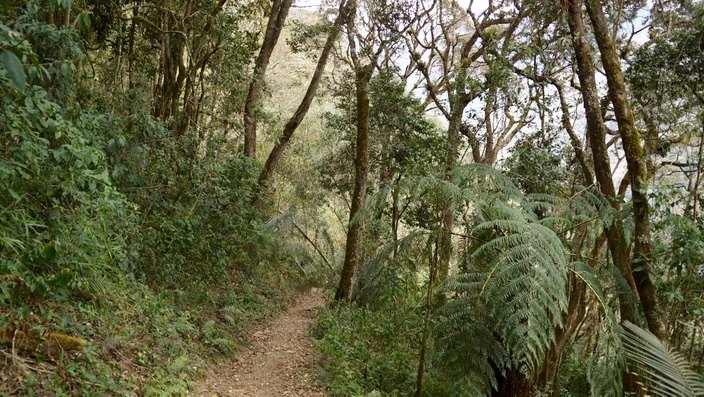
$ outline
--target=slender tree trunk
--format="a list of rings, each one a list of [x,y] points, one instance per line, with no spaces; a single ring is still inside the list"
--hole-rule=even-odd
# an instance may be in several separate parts
[[[128,90],[131,91],[134,87],[134,58],[135,54],[134,50],[136,27],[136,23],[135,19],[139,14],[139,6],[135,6],[133,12],[133,16],[130,27],[128,43]],[[130,110],[130,114],[134,114],[131,108]],[[130,106],[132,106],[131,101],[130,102]]]
[[[438,267],[438,279],[442,282],[449,276],[449,267],[452,254],[452,234],[454,229],[455,207],[453,197],[448,197],[442,198],[443,202],[442,213],[442,234],[440,240],[440,251]],[[446,160],[446,179],[450,180],[452,171],[456,164],[456,156],[452,154],[457,152],[457,144],[458,140],[457,129],[450,127],[448,130],[448,136],[447,151],[448,157]],[[440,292],[435,300],[436,307],[440,307],[445,304],[447,299],[445,293]]]
[[[400,217],[401,216],[399,207],[400,183],[402,175],[400,173],[395,179],[393,183],[392,198],[392,212],[391,223],[393,242],[394,246],[393,253],[393,258],[396,259],[398,252],[398,232]]]
[[[244,150],[245,157],[255,158],[256,154],[256,132],[257,122],[256,111],[261,93],[265,75],[271,56],[280,36],[293,0],[273,0],[271,12],[268,21],[263,42],[258,56],[255,63],[253,74],[245,104],[244,111],[244,125],[245,129]]]
[[[365,201],[368,171],[369,119],[369,82],[372,76],[373,64],[358,68],[355,74],[356,80],[357,137],[356,142],[355,175],[355,182],[351,206],[346,243],[345,257],[339,285],[335,295],[335,301],[350,301],[352,294],[353,279],[358,265],[361,242],[362,221],[357,216]]]
[[[342,0],[339,13],[329,34],[323,48],[314,73],[306,93],[294,114],[289,120],[285,126],[281,137],[270,153],[262,170],[259,176],[258,181],[260,188],[263,187],[270,178],[274,171],[293,134],[300,124],[307,113],[317,90],[330,54],[339,34],[341,27],[348,19],[352,13],[354,1]],[[257,201],[261,190],[255,198],[255,202]]]
[[[207,68],[209,59],[218,49],[221,43],[221,39],[219,36],[213,45],[213,49],[202,54],[204,46],[207,44],[214,21],[217,16],[222,10],[227,0],[220,0],[211,12],[203,28],[198,30],[194,38],[194,43],[189,51],[188,66],[183,63],[179,76],[183,75],[185,82],[181,84],[179,95],[182,90],[183,94],[183,110],[178,114],[179,120],[178,131],[177,135],[183,135],[191,127],[196,126],[198,117],[197,114],[200,108],[201,101],[196,96],[198,86],[202,84],[204,74]]]
[[[448,128],[444,163],[445,181],[452,181],[452,173],[457,164],[459,154],[460,132],[464,110],[467,106],[474,98],[474,94],[469,94],[462,92],[458,87],[451,97],[451,110]],[[437,282],[442,282],[449,276],[449,267],[452,254],[452,234],[454,229],[455,211],[455,206],[453,197],[439,197],[442,202],[442,234],[440,240],[439,258],[437,266]],[[446,302],[446,295],[440,291],[434,301],[435,307],[442,307]],[[461,80],[465,76],[461,75],[457,80]]]
[[[700,140],[699,144],[698,153],[697,169],[696,174],[695,181],[692,193],[692,209],[693,207],[692,216],[693,220],[697,221],[698,215],[699,189],[702,177],[702,167],[704,163],[704,115],[701,124],[700,122],[701,130]]]
[[[608,199],[615,210],[620,212],[620,205],[617,199],[611,172],[608,154],[605,142],[606,136],[606,128],[603,120],[595,77],[595,70],[591,56],[591,48],[588,44],[582,18],[582,0],[572,0],[567,4],[568,22],[573,40],[573,45],[578,65],[577,72],[580,82],[586,117],[588,138],[592,152],[595,175],[601,193]],[[607,240],[614,263],[626,281],[632,284],[632,278],[629,260],[628,249],[625,239],[622,219],[618,216],[616,220],[607,230]],[[627,291],[619,290],[619,297],[621,319],[635,322],[635,309],[632,304],[632,300]]]
[[[567,313],[563,317],[563,325],[556,330],[555,342],[548,352],[548,357],[545,361],[545,366],[540,381],[543,388],[551,388],[551,396],[558,396],[559,389],[555,383],[560,367],[561,359],[564,348],[578,330],[586,315],[586,304],[585,300],[586,290],[586,283],[571,273],[568,282],[568,290],[569,300]],[[571,124],[569,107],[564,95],[564,88],[557,80],[552,79],[548,80],[557,90],[562,111],[561,122],[570,139],[582,172],[585,186],[591,186],[594,182],[594,176],[581,143]],[[590,254],[589,264],[593,269],[597,264],[597,259],[601,254],[602,247],[606,241],[606,234],[602,233],[595,241]],[[585,224],[580,232],[583,236],[588,232]],[[581,245],[575,249],[577,253],[581,250]]]
[[[423,384],[425,363],[427,351],[427,345],[430,327],[430,318],[433,306],[437,306],[433,302],[433,289],[437,275],[438,253],[439,243],[436,238],[434,254],[430,262],[429,277],[426,296],[426,311],[424,315],[423,331],[419,355],[419,363],[417,372],[415,397],[421,397],[423,393]]]
[[[621,68],[619,55],[615,48],[601,4],[599,0],[586,0],[587,9],[593,28],[595,37],[600,51],[609,89],[609,93],[617,121],[631,179],[631,185],[633,209],[635,224],[633,262],[636,267],[633,271],[633,276],[647,322],[649,330],[660,339],[664,341],[668,340],[667,330],[663,321],[656,291],[653,283],[649,276],[650,271],[649,266],[651,254],[649,219],[649,207],[647,199],[647,164],[639,133],[635,127],[634,117],[631,110],[624,78]]]
[[[585,186],[591,186],[594,182],[595,177],[588,163],[586,154],[578,137],[573,128],[570,118],[569,106],[564,96],[564,91],[563,86],[555,81],[552,81],[553,86],[557,89],[560,101],[562,113],[561,120],[563,127],[568,134],[577,159],[579,163],[584,179]]]

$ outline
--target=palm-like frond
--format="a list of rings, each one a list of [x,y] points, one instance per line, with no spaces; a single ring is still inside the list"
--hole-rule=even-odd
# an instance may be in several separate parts
[[[364,268],[360,275],[360,287],[357,298],[364,304],[375,306],[386,304],[398,304],[400,300],[413,296],[409,291],[418,288],[417,281],[417,275],[423,263],[423,246],[429,234],[420,231],[412,233],[397,241],[389,243],[382,247],[372,259],[364,264]],[[397,256],[393,256],[393,252],[397,252]]]
[[[524,197],[519,188],[508,178],[505,175],[495,168],[482,164],[473,163],[456,167],[453,171],[452,176],[452,184],[462,187],[469,187],[472,196],[490,196],[494,199],[503,201],[505,202],[518,197]]]
[[[704,395],[704,377],[691,370],[690,366],[686,359],[674,349],[668,348],[654,335],[629,322],[625,322],[623,326],[625,330],[623,334],[624,348],[627,358],[638,366],[638,373],[646,382],[645,387],[656,395],[669,396],[680,396],[684,397]]]
[[[565,286],[568,260],[562,242],[552,230],[535,221],[520,203],[506,204],[496,202],[488,206],[482,205],[481,210],[484,220],[474,227],[471,234],[478,241],[468,258],[473,270],[455,277],[448,282],[447,288],[460,296],[442,311],[446,316],[444,329],[462,329],[462,323],[484,322],[490,331],[485,333],[496,341],[497,336],[513,365],[528,374],[535,370],[554,339],[555,325],[560,323],[563,311],[568,307]],[[482,313],[482,317],[477,317],[477,313]]]
[[[502,344],[496,338],[490,326],[482,320],[486,318],[485,308],[474,305],[472,301],[464,299],[457,299],[447,303],[441,311],[444,315],[436,329],[438,354],[441,358],[437,365],[442,365],[445,373],[453,379],[471,379],[475,395],[487,395],[498,386],[492,365],[503,368],[508,360],[508,355]]]

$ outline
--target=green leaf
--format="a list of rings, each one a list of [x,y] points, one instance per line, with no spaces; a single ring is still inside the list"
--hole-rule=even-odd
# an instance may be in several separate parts
[[[79,26],[82,28],[86,29],[90,28],[91,24],[90,12],[84,11],[79,16]]]
[[[63,77],[67,79],[70,78],[72,72],[70,67],[68,63],[62,63],[61,66],[61,72]]]
[[[8,193],[16,200],[20,200],[21,198],[21,196],[16,192],[12,189],[8,189]]]
[[[704,394],[704,378],[692,370],[691,365],[682,354],[663,344],[659,339],[649,332],[627,321],[623,325],[625,331],[623,335],[624,339],[624,349],[629,360],[638,365],[637,372],[646,381],[645,386],[647,390],[657,395],[698,396]]]
[[[12,51],[8,50],[4,50],[0,58],[4,67],[7,71],[12,82],[20,91],[24,91],[27,84],[25,76],[24,68],[19,58]]]
[[[53,282],[53,286],[62,289],[66,288],[70,283],[73,279],[73,275],[69,268],[64,268],[54,276]]]

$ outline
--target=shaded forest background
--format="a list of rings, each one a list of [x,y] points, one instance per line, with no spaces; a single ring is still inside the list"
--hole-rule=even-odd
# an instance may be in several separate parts
[[[704,395],[704,229],[701,216],[704,139],[704,9],[699,1],[495,1],[481,6],[442,0],[325,1],[316,12],[299,8],[290,0],[163,0],[157,1],[7,0],[0,2],[0,343],[0,394],[103,395],[186,395],[213,355],[234,356],[249,327],[282,307],[299,291],[315,286],[329,288],[332,304],[320,312],[312,331],[322,355],[319,379],[330,395],[505,396]]]

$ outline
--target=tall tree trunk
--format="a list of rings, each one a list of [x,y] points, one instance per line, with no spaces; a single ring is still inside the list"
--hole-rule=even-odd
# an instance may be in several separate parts
[[[394,246],[393,251],[393,259],[396,259],[398,252],[398,245],[399,225],[401,214],[399,206],[399,198],[401,186],[400,182],[403,174],[399,174],[395,179],[393,183],[392,198],[392,212],[391,223],[393,242]]]
[[[128,43],[128,89],[131,95],[131,91],[134,87],[134,57],[135,53],[134,50],[136,27],[136,22],[135,18],[139,16],[139,6],[135,6],[133,12],[133,16],[130,27]],[[132,104],[130,100],[130,114],[134,114],[131,108]]]
[[[339,34],[341,27],[349,18],[354,8],[354,1],[342,0],[339,13],[329,34],[323,48],[314,73],[308,88],[302,100],[294,114],[289,120],[285,126],[281,137],[270,153],[262,170],[259,176],[258,181],[260,188],[263,187],[270,178],[274,171],[293,134],[300,124],[307,113],[318,88],[323,73],[334,44]],[[254,200],[257,201],[262,189],[260,191]]]
[[[457,164],[459,156],[460,132],[464,110],[468,105],[476,96],[473,92],[464,92],[464,85],[460,83],[453,94],[450,98],[450,115],[448,128],[444,163],[445,181],[452,181],[452,173]],[[442,234],[440,239],[439,260],[437,266],[437,281],[442,282],[449,276],[449,266],[452,254],[452,234],[454,229],[455,211],[455,206],[453,197],[439,197],[442,201],[442,211],[441,215],[442,223]],[[442,307],[446,302],[446,295],[440,291],[434,301],[435,307]],[[460,82],[466,77],[463,71],[458,78]]]
[[[442,210],[442,234],[440,240],[440,245],[438,267],[438,279],[441,283],[449,276],[449,266],[452,254],[452,234],[454,229],[455,211],[454,199],[451,197],[443,197]],[[459,141],[459,129],[451,123],[448,128],[447,137],[445,167],[446,180],[451,180],[451,174],[456,165],[457,161]],[[435,300],[435,307],[442,307],[446,302],[446,296],[443,292],[439,292]]]
[[[570,118],[569,106],[565,98],[563,85],[554,80],[551,82],[558,92],[562,113],[561,120],[563,127],[570,137],[570,141],[575,152],[575,156],[580,166],[584,179],[585,186],[591,186],[594,182],[595,177],[588,163],[586,155],[579,139],[573,128]]]
[[[203,28],[197,30],[188,58],[188,66],[183,68],[182,72],[186,82],[182,85],[183,97],[183,109],[179,115],[179,123],[177,136],[185,134],[187,130],[197,124],[197,113],[200,107],[200,102],[196,96],[199,85],[202,85],[204,75],[207,68],[209,59],[219,48],[222,41],[220,35],[216,34],[216,38],[211,49],[206,52],[204,48],[209,42],[211,30],[214,22],[217,16],[222,10],[227,0],[220,0],[211,12]],[[196,141],[193,145],[197,145]]]
[[[698,156],[695,180],[691,195],[692,205],[693,210],[692,213],[692,219],[696,221],[698,217],[699,191],[700,186],[702,178],[702,168],[704,164],[704,115],[701,116],[702,119],[700,123],[701,131],[699,146],[698,151]]]
[[[668,337],[666,328],[663,321],[656,291],[653,283],[649,276],[650,271],[649,266],[651,254],[649,219],[649,208],[647,200],[647,164],[639,133],[635,127],[635,123],[627,95],[627,91],[618,53],[613,42],[600,0],[586,0],[587,10],[592,24],[595,37],[600,51],[609,89],[609,93],[617,121],[630,175],[634,218],[635,224],[633,262],[636,267],[633,273],[641,303],[648,325],[649,330],[661,340],[667,341]]]
[[[419,363],[417,371],[415,397],[421,397],[423,394],[423,385],[428,338],[430,330],[430,323],[432,308],[437,305],[433,305],[433,290],[437,273],[438,253],[439,243],[437,239],[435,240],[433,256],[430,262],[429,276],[426,297],[426,309],[423,322],[423,330],[419,355]]]
[[[620,212],[620,205],[617,199],[611,172],[608,154],[605,142],[606,134],[606,128],[603,120],[595,77],[595,70],[591,57],[591,48],[588,43],[582,17],[582,0],[573,0],[567,3],[568,21],[570,29],[578,67],[577,72],[580,82],[587,124],[587,132],[592,153],[596,179],[601,193],[608,199],[615,210]],[[626,244],[622,219],[618,216],[616,220],[606,231],[608,244],[614,263],[630,286],[632,278],[627,244]],[[635,322],[635,309],[627,291],[619,290],[619,297],[621,319]]]
[[[346,243],[345,257],[339,285],[335,295],[335,301],[350,301],[352,293],[353,280],[359,260],[359,253],[361,242],[362,221],[357,216],[365,201],[368,171],[369,119],[369,83],[372,75],[373,65],[369,65],[362,67],[358,67],[355,73],[357,124],[356,153],[355,164],[355,181],[352,199]]]
[[[256,129],[257,125],[256,110],[261,93],[265,74],[273,51],[277,43],[289,12],[293,0],[273,0],[272,7],[268,21],[262,46],[254,66],[253,74],[245,104],[244,111],[244,125],[245,129],[244,150],[245,157],[255,158],[256,154]]]

